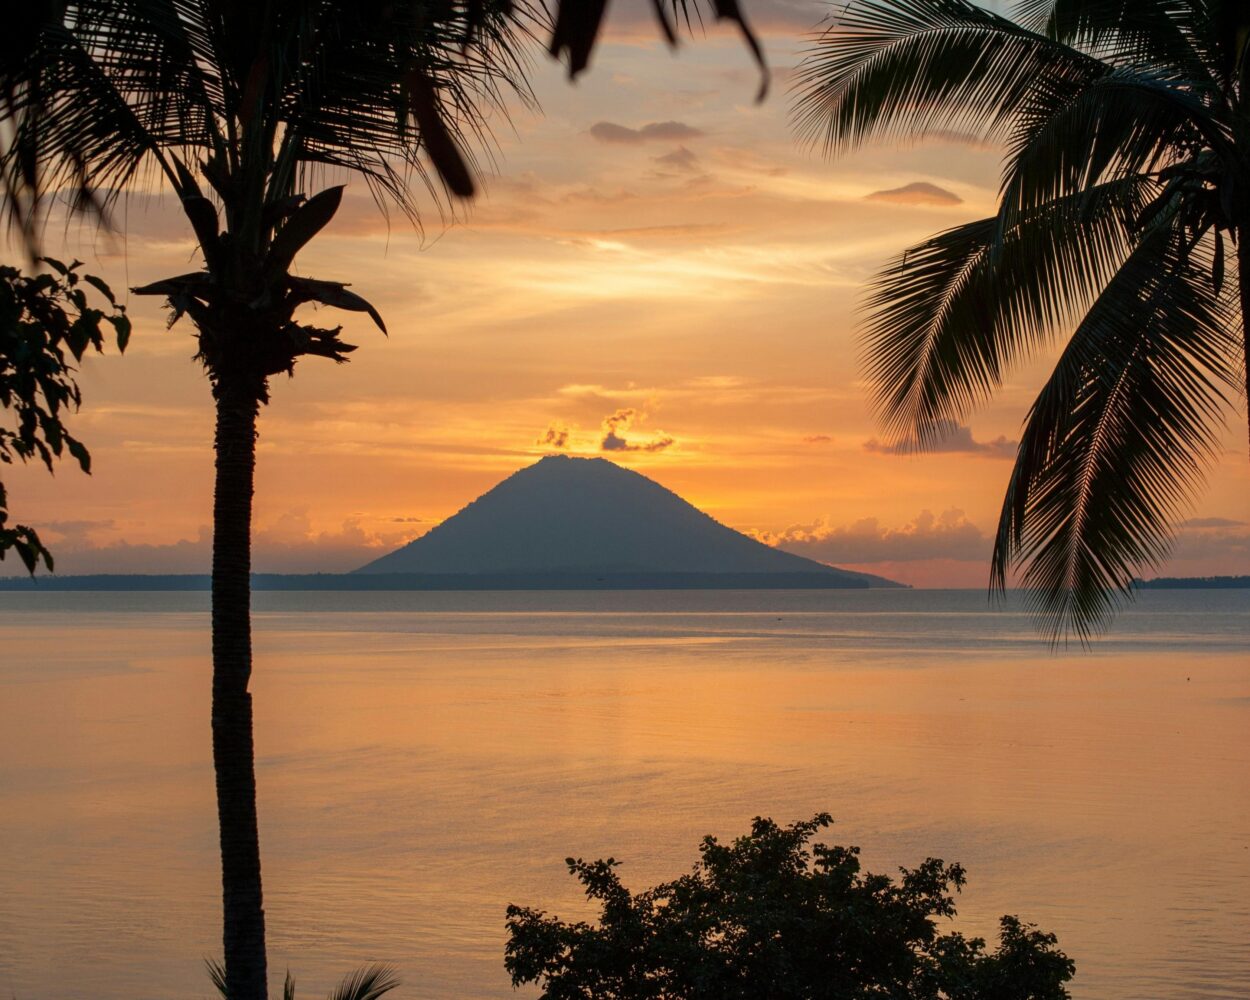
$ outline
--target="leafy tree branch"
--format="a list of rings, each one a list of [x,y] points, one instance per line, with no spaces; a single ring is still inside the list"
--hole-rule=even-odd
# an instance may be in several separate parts
[[[629,891],[620,880],[617,860],[567,859],[567,866],[601,910],[598,923],[566,922],[535,908],[509,906],[505,965],[514,985],[539,984],[544,1000],[1044,1000],[1066,1000],[1075,964],[1058,948],[1056,938],[1009,915],[1001,918],[998,948],[990,952],[984,939],[939,931],[939,921],[955,917],[955,895],[966,882],[963,867],[931,858],[893,878],[862,871],[858,848],[808,844],[818,831],[832,823],[824,813],[786,827],[757,816],[749,834],[726,844],[705,836],[693,872],[639,893]]]
[[[75,378],[76,366],[90,348],[100,353],[109,338],[124,352],[131,330],[130,320],[108,286],[100,278],[80,272],[81,261],[66,264],[52,258],[41,258],[51,272],[27,276],[14,267],[0,266],[0,404],[12,415],[12,426],[0,426],[0,462],[7,464],[37,460],[53,471],[55,462],[67,453],[84,472],[90,473],[90,453],[65,425],[64,416],[81,405],[81,392]],[[55,560],[33,527],[21,524],[10,525],[6,489],[0,481],[0,561],[12,550],[32,575],[41,561],[52,572]],[[92,287],[107,301],[108,309],[95,308],[89,301],[84,286]]]

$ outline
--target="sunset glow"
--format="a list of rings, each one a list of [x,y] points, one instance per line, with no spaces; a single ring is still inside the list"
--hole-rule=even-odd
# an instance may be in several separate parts
[[[296,572],[349,570],[423,533],[509,474],[554,450],[605,457],[645,473],[729,526],[815,558],[920,585],[981,586],[1016,437],[1049,359],[1023,370],[936,455],[900,454],[877,426],[859,371],[855,308],[864,283],[885,260],[926,235],[994,210],[999,153],[957,136],[934,137],[909,149],[874,147],[831,163],[799,145],[787,122],[787,80],[811,12],[778,3],[761,23],[774,72],[771,97],[756,105],[757,74],[737,35],[712,31],[671,54],[625,5],[591,72],[571,87],[557,65],[536,54],[533,79],[542,115],[521,107],[497,127],[496,171],[480,200],[446,225],[431,207],[423,235],[378,213],[360,182],[351,182],[340,217],[296,262],[301,274],[347,281],[379,307],[391,332],[386,340],[359,314],[334,315],[360,349],[346,367],[305,359],[291,381],[275,379],[272,404],[260,415],[255,569]],[[40,526],[63,572],[206,572],[212,483],[212,407],[187,323],[168,331],[156,301],[130,297],[137,332],[127,354],[90,358],[83,370],[84,407],[72,424],[95,459],[90,478],[66,466],[53,478],[36,466],[4,472],[15,520]],[[133,197],[118,210],[125,232],[113,237],[76,224],[50,232],[48,252],[81,258],[118,290],[196,267],[192,239],[171,199]],[[1245,498],[1250,491],[1244,416],[1230,408],[1224,458],[1163,572],[1201,575],[1246,572],[1250,554]]]
[[[14,7],[0,45],[0,691],[0,961],[0,997],[464,1000],[914,997],[1033,1000],[1250,999],[1250,784],[1250,382],[1250,5],[1243,0],[1100,4],[1045,0],[468,0],[457,2],[70,0]]]

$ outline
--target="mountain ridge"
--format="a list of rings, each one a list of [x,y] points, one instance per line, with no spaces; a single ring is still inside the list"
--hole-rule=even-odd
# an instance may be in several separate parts
[[[840,579],[848,586],[899,587],[895,581],[840,569],[767,546],[724,525],[650,478],[604,459],[551,455],[516,471],[420,538],[355,570],[355,574],[405,573],[461,575],[541,573],[605,577],[656,574],[775,576],[810,574]]]

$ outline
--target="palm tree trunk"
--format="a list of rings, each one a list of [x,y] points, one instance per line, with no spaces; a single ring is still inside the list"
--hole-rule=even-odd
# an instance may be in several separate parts
[[[1243,355],[1246,396],[1247,426],[1250,433],[1250,225],[1239,227],[1238,238],[1239,288],[1242,323]]]
[[[267,1000],[267,975],[254,765],[252,702],[248,687],[251,670],[250,587],[251,524],[258,403],[255,393],[243,387],[219,383],[217,390],[216,459],[212,583],[212,639],[213,661],[212,727],[221,852],[224,920],[223,938],[228,1000]]]

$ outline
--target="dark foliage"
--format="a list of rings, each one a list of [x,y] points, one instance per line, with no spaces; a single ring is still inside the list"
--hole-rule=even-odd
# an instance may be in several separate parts
[[[222,861],[224,974],[231,1000],[265,1000],[267,973],[252,730],[250,596],[251,532],[258,412],[269,399],[270,380],[308,356],[343,362],[355,347],[341,339],[341,328],[313,325],[299,310],[310,304],[366,314],[385,332],[378,310],[344,283],[292,274],[297,255],[335,217],[343,188],[323,185],[327,171],[362,178],[382,211],[394,208],[419,225],[414,189],[422,185],[443,205],[475,193],[476,149],[490,157],[490,116],[503,114],[509,96],[528,101],[527,44],[536,33],[557,30],[553,51],[570,53],[570,69],[593,44],[599,25],[570,15],[605,3],[564,3],[552,23],[545,6],[520,0],[355,0],[290,0],[244,3],[233,0],[31,0],[13,11],[0,44],[0,191],[10,220],[31,250],[55,199],[107,216],[113,202],[138,183],[160,182],[178,198],[203,266],[133,290],[167,300],[173,321],[190,319],[216,407],[212,599],[213,679],[212,734]],[[736,0],[712,0],[710,10],[747,28]]]
[[[606,18],[608,0],[556,0],[549,50],[552,56],[566,60],[570,78],[574,78],[589,66],[590,58]],[[662,35],[670,45],[676,46],[678,37],[673,21],[684,21],[688,27],[693,19],[701,18],[705,6],[716,20],[727,20],[738,26],[748,47],[761,70],[761,83],[758,95],[760,101],[767,95],[768,73],[761,45],[750,27],[741,4],[736,0],[652,0],[658,27]]]
[[[346,975],[328,996],[328,1000],[377,1000],[400,985],[401,981],[393,967],[383,964],[375,964],[362,967]],[[211,959],[206,961],[207,971],[212,982],[223,1000],[229,1000],[225,966]],[[295,1000],[296,993],[294,977],[289,970],[285,974],[282,994],[283,1000]]]
[[[82,399],[71,361],[79,362],[89,348],[102,352],[109,335],[124,352],[130,333],[130,321],[106,284],[96,277],[80,273],[78,260],[66,265],[52,258],[43,259],[52,272],[30,276],[8,266],[0,266],[0,406],[12,411],[14,428],[0,426],[0,463],[38,459],[52,472],[55,460],[67,452],[85,473],[90,471],[90,456],[85,446],[69,432],[64,423],[65,412],[77,409]],[[32,574],[41,560],[50,572],[54,559],[33,528],[22,524],[8,526],[7,492],[0,481],[0,561],[12,550]],[[92,307],[83,285],[91,286],[108,301],[108,310]]]
[[[1250,4],[1239,0],[1022,0],[1015,21],[965,0],[852,0],[812,46],[798,74],[796,114],[802,134],[831,153],[877,137],[953,133],[1006,145],[997,214],[936,235],[889,262],[871,288],[864,355],[882,420],[895,439],[932,444],[1004,384],[1014,366],[1061,341],[1060,361],[1028,414],[1000,518],[991,570],[992,585],[1002,589],[1014,567],[1046,630],[1057,640],[1073,634],[1083,641],[1106,623],[1141,571],[1160,564],[1218,449],[1225,413],[1245,392],[1250,303]],[[1237,279],[1226,259],[1239,257]]]
[[[726,846],[707,836],[700,847],[701,859],[690,874],[636,894],[621,885],[616,860],[566,860],[570,870],[601,909],[598,925],[565,922],[534,909],[510,905],[505,964],[514,984],[539,983],[545,1000],[999,1000],[1066,1000],[1075,966],[1056,946],[1056,938],[1008,916],[1002,918],[999,947],[991,953],[982,939],[938,931],[937,920],[955,916],[954,893],[964,885],[964,869],[932,858],[894,879],[861,871],[858,849],[807,844],[818,830],[831,824],[828,814],[787,827],[757,817],[749,834]]]
[[[526,4],[487,0],[476,4],[321,0],[241,3],[226,0],[33,0],[19,9],[0,48],[0,180],[9,217],[32,247],[51,203],[59,198],[106,215],[115,200],[138,183],[162,182],[180,202],[204,266],[134,290],[167,299],[173,319],[190,319],[217,408],[213,535],[213,749],[223,873],[223,953],[231,1000],[265,1000],[267,979],[252,727],[250,602],[251,524],[258,413],[272,378],[310,355],[342,362],[355,347],[342,341],[340,327],[309,323],[296,312],[310,303],[366,314],[381,328],[378,312],[344,283],[292,274],[297,255],[331,221],[341,202],[342,187],[315,183],[327,170],[362,177],[380,206],[393,206],[416,221],[415,185],[423,183],[437,199],[468,195],[473,189],[473,147],[489,149],[488,119],[512,92],[526,99],[524,41],[537,10]]]

